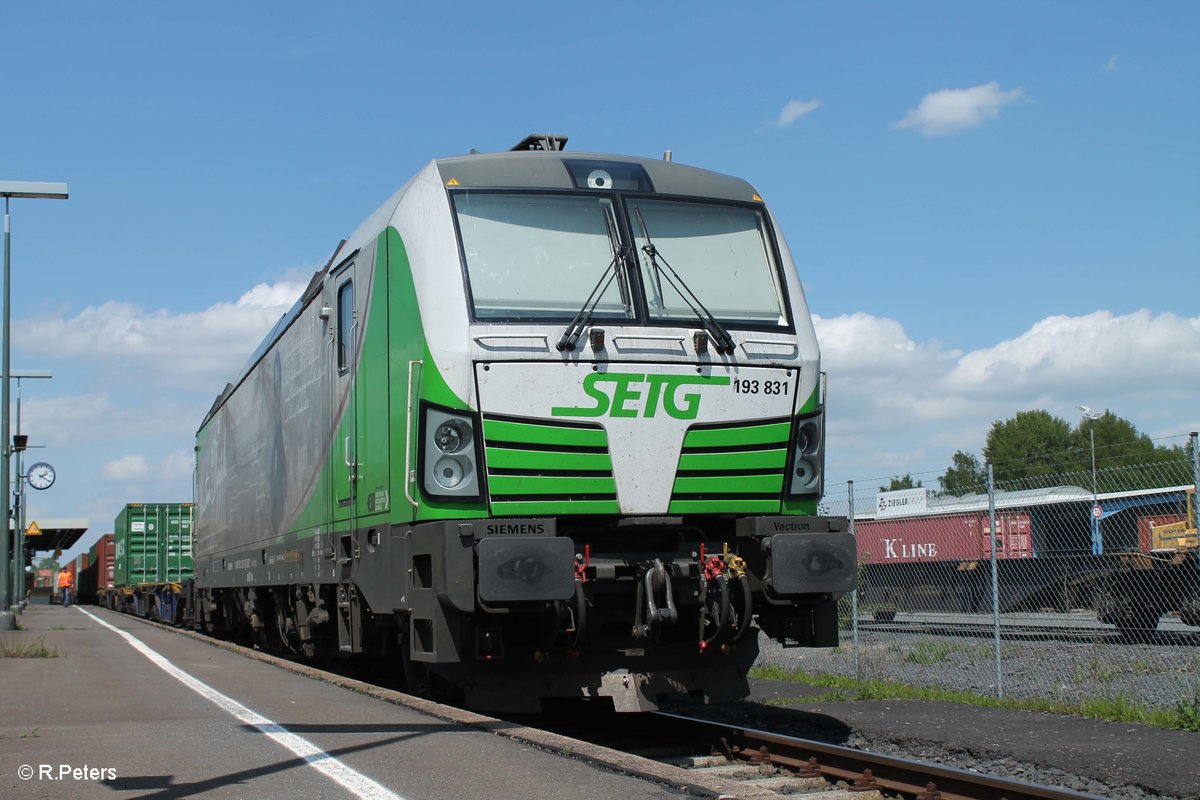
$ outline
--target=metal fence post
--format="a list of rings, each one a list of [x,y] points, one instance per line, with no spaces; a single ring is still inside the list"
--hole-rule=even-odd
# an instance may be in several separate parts
[[[1190,522],[1194,529],[1200,534],[1200,448],[1198,438],[1198,432],[1192,431],[1190,436],[1193,476],[1193,484],[1195,492],[1192,499],[1193,518]],[[1197,567],[1200,572],[1200,553],[1197,557]]]
[[[1190,437],[1193,473],[1193,482],[1195,489],[1195,493],[1193,497],[1193,515],[1192,526],[1200,530],[1200,447],[1198,447],[1198,432],[1190,432]]]
[[[990,551],[994,652],[996,687],[996,697],[1003,698],[1003,678],[1001,658],[1000,608],[999,601],[997,548],[997,519],[995,503],[995,488],[993,466],[989,461],[987,467],[987,485],[989,509],[990,539],[991,544]]]
[[[861,679],[859,648],[859,621],[858,598],[858,581],[856,578],[855,587],[851,594],[852,630],[852,654],[856,681]],[[853,480],[848,480],[848,529],[851,536],[855,537],[855,505]],[[857,575],[863,574],[860,569]]]

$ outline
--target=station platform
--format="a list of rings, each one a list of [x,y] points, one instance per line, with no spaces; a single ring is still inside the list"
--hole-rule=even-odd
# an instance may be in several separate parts
[[[620,773],[618,767],[601,768],[570,746],[487,727],[508,725],[464,712],[460,721],[424,713],[417,697],[408,706],[380,698],[387,692],[353,691],[271,663],[270,656],[250,658],[192,634],[184,635],[97,607],[30,606],[18,619],[23,630],[0,635],[6,648],[43,648],[55,657],[0,658],[0,795],[8,800],[125,797],[158,798],[358,798],[418,800],[521,798],[577,798],[645,800],[718,795]]]

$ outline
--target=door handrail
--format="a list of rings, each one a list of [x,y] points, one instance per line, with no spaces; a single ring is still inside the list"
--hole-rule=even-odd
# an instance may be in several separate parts
[[[404,472],[404,493],[407,500],[414,509],[418,508],[419,504],[410,490],[410,486],[416,482],[416,471],[412,468],[413,422],[413,386],[414,364],[423,367],[423,360],[409,360],[408,365],[406,417],[405,453]]]

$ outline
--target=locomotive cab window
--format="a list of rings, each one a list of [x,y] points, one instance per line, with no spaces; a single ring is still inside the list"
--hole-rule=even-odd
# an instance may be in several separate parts
[[[652,321],[689,320],[695,316],[691,294],[722,323],[758,327],[787,327],[786,300],[762,212],[756,209],[706,203],[637,199],[628,201],[628,215]]]
[[[596,317],[632,318],[634,314],[625,268],[619,264],[613,270],[618,237],[612,202],[608,197],[557,196],[544,194],[463,192],[453,196],[476,320],[512,319],[570,320],[589,299],[591,291],[597,293],[593,312]]]
[[[338,310],[337,339],[336,343],[338,371],[339,375],[343,375],[348,372],[350,365],[350,347],[353,340],[354,316],[354,294],[352,281],[347,281],[338,289]]]

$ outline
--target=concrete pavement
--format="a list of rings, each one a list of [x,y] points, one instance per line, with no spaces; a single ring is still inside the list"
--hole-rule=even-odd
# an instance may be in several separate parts
[[[0,658],[0,795],[13,800],[112,797],[167,798],[402,798],[406,800],[524,798],[562,798],[644,800],[684,796],[679,790],[607,770],[474,727],[457,724],[285,670],[103,609],[40,605],[21,614],[22,631],[3,635],[5,640],[31,646],[39,642],[57,658]],[[139,649],[117,631],[142,643]],[[158,658],[177,672],[164,670]]]

